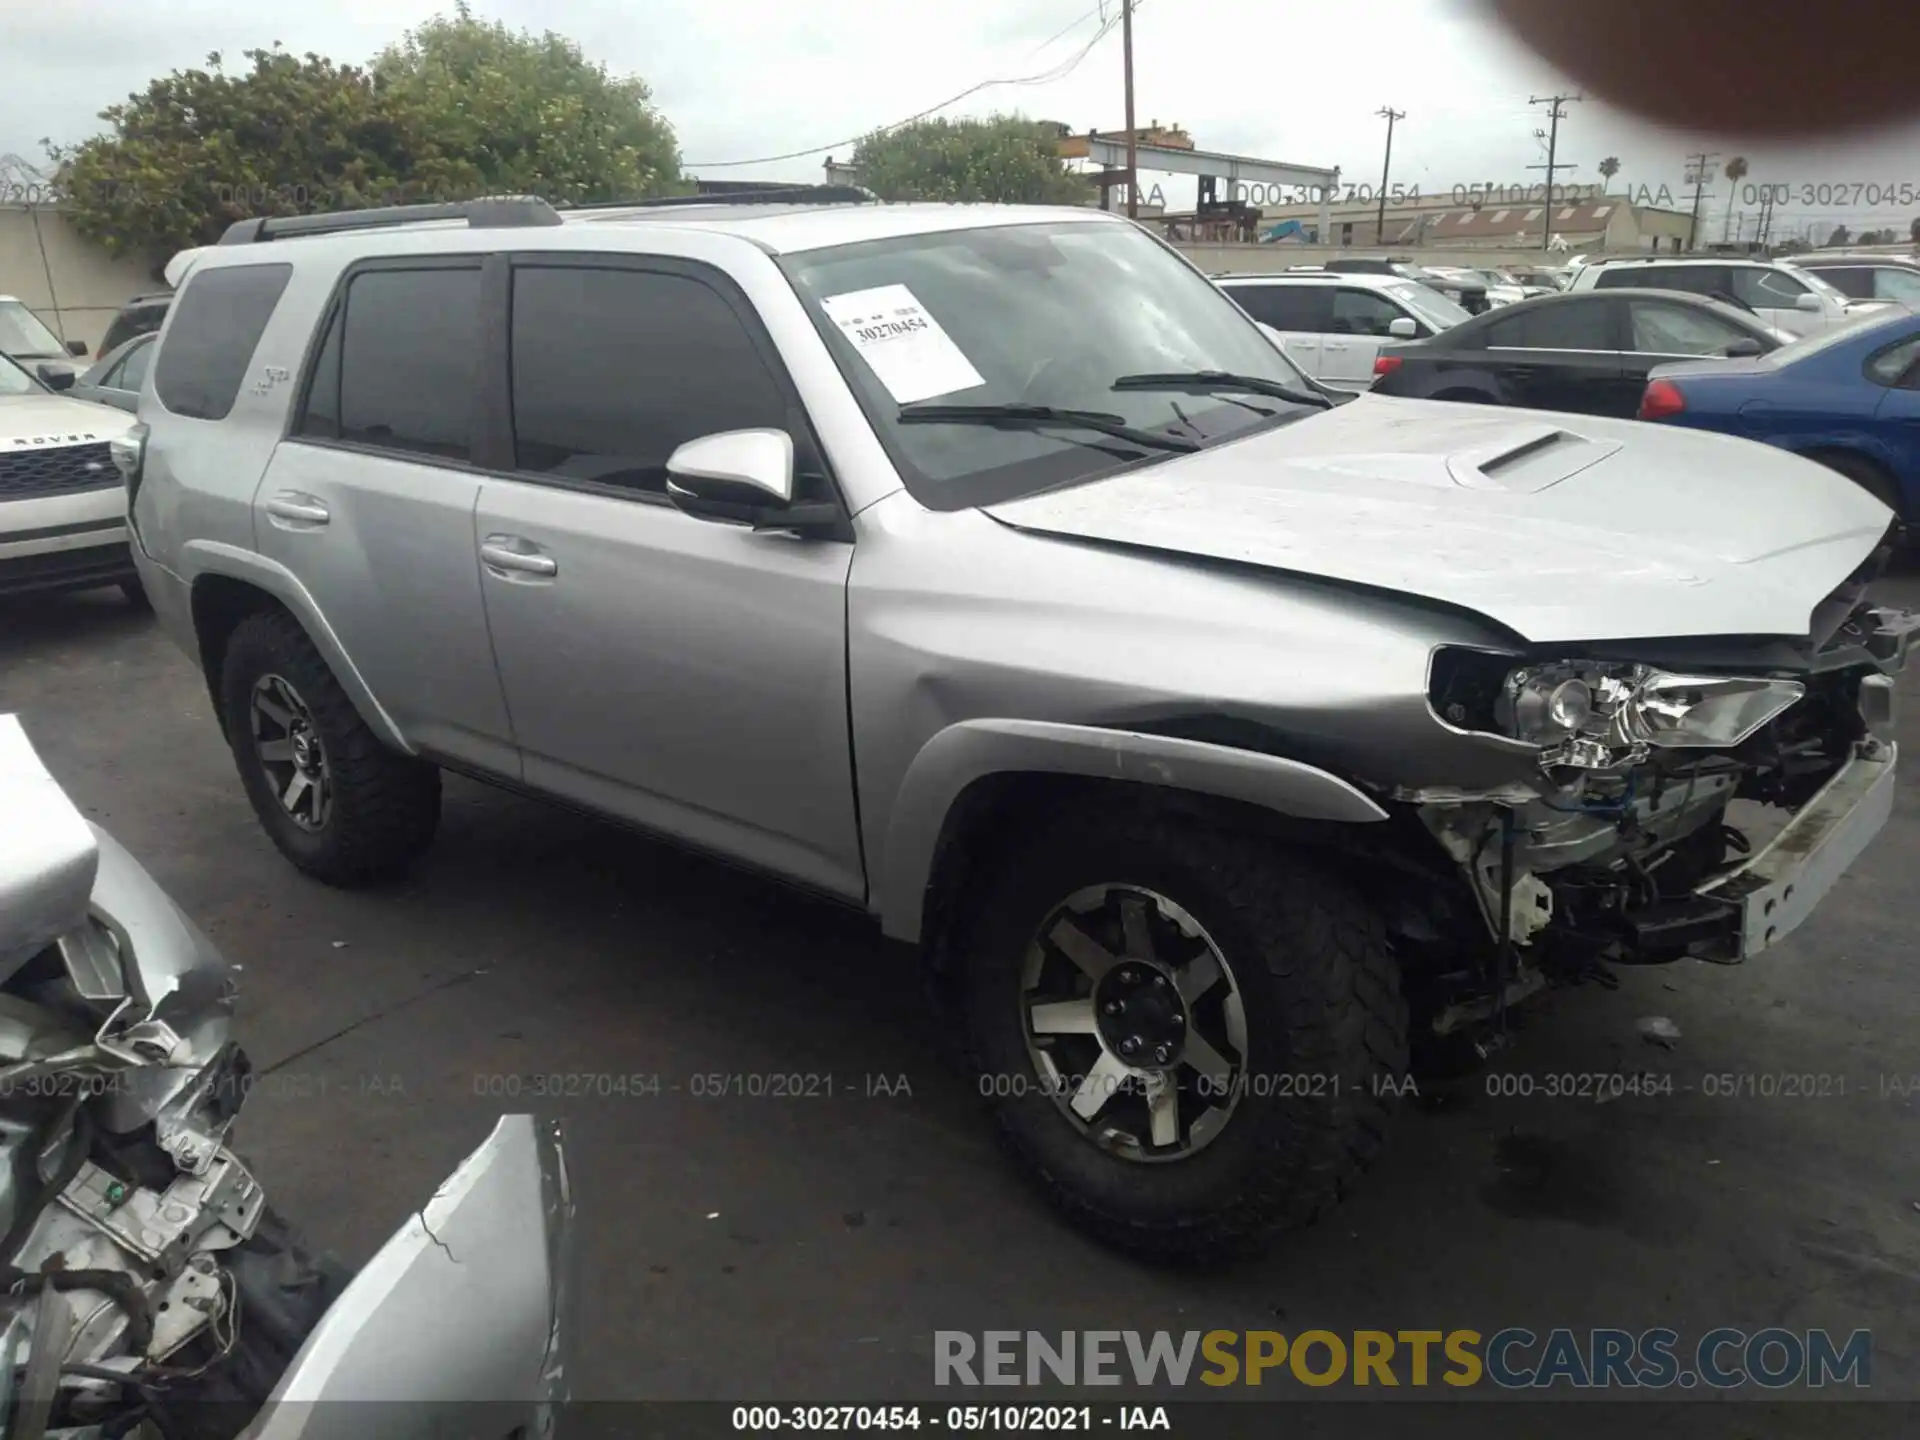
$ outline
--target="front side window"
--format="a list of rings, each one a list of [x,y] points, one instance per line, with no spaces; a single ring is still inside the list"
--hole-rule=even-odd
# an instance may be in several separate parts
[[[757,428],[796,429],[783,389],[739,316],[725,298],[702,280],[678,273],[576,266],[526,265],[513,272],[511,363],[516,469],[552,477],[664,493],[667,459],[681,443],[715,433]],[[797,464],[804,470],[810,445],[805,435],[794,434]]]
[[[481,277],[478,267],[374,269],[353,274],[316,366],[303,430],[348,442],[460,461],[470,460],[477,362],[480,345]]]
[[[1393,297],[1436,332],[1447,329],[1471,319],[1471,313],[1441,293],[1425,285],[1413,282],[1396,282],[1387,287],[1386,293]]]
[[[1809,287],[1796,278],[1782,271],[1750,268],[1737,268],[1732,271],[1733,295],[1743,303],[1751,307],[1793,308],[1801,294],[1808,293]]]
[[[1164,459],[1176,450],[1223,442],[1319,413],[1327,404],[1243,309],[1159,242],[1131,225],[1089,220],[956,229],[789,254],[781,262],[846,379],[916,498],[934,509],[980,505]],[[1153,443],[1053,422],[1035,425],[1005,412],[1010,406],[1093,412],[1115,425],[1153,434]],[[965,420],[914,418],[910,408],[923,402],[997,409]],[[1250,380],[1254,391],[1206,377],[1205,372]]]
[[[1732,324],[1704,310],[1682,305],[1664,305],[1657,302],[1636,300],[1629,303],[1633,349],[1637,352],[1665,355],[1723,355],[1730,344],[1752,337]]]
[[[289,263],[231,265],[202,269],[190,277],[177,302],[178,309],[155,361],[155,393],[167,410],[178,416],[215,421],[224,419],[232,409],[264,330],[293,272]]]
[[[1847,297],[1864,299],[1873,297],[1875,285],[1874,272],[1866,267],[1826,267],[1819,272],[1821,277]]]
[[[1890,300],[1913,306],[1920,306],[1920,271],[1889,267],[1875,270],[1872,275],[1872,298]]]
[[[1334,296],[1331,333],[1385,337],[1389,336],[1391,321],[1405,317],[1405,312],[1390,300],[1371,291],[1341,287]]]
[[[23,303],[17,300],[0,301],[0,354],[23,359],[65,358],[67,349],[47,326]]]
[[[128,391],[139,391],[144,383],[150,364],[153,347],[152,341],[136,346],[121,359],[108,383],[113,388]]]

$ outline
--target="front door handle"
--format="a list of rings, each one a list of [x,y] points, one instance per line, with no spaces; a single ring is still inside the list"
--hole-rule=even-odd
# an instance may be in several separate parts
[[[557,561],[541,552],[530,542],[518,536],[494,535],[486,538],[479,547],[480,558],[488,567],[503,578],[509,578],[509,573],[551,578],[558,573]]]
[[[286,522],[281,528],[318,528],[326,525],[331,517],[326,505],[314,496],[300,492],[287,491],[276,494],[264,504],[269,516],[278,521]]]

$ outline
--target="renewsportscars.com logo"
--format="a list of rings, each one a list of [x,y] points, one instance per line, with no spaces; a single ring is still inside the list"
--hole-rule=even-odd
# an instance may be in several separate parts
[[[1305,1331],[1291,1336],[1278,1331],[935,1332],[935,1383],[940,1386],[1155,1385],[1258,1386],[1269,1383],[1305,1385],[1496,1387],[1506,1389],[1697,1388],[1870,1386],[1872,1362],[1872,1332],[1857,1329],[1838,1341],[1826,1330],[1716,1328],[1687,1345],[1673,1329],[1554,1329],[1543,1334],[1515,1326],[1484,1336],[1475,1330]]]

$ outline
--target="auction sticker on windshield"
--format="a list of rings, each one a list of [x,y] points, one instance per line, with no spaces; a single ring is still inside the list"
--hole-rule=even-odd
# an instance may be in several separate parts
[[[986,383],[960,349],[905,285],[894,284],[841,294],[821,300],[822,309],[847,338],[896,402],[906,404],[978,386]]]

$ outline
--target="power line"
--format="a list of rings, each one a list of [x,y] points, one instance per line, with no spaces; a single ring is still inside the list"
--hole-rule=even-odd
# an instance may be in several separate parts
[[[798,151],[763,157],[722,162],[682,162],[686,170],[736,168],[810,157],[855,145],[871,135],[888,133],[927,118],[984,90],[1004,86],[1028,86],[1054,83],[1070,74],[1119,23],[1121,17],[1117,14],[1105,19],[1085,46],[1064,62],[1036,75],[985,80],[904,119],[865,131],[854,137]],[[1095,13],[1089,11],[1039,48],[1046,48]],[[1136,11],[1145,0],[1136,0],[1132,8]]]
[[[1545,97],[1529,97],[1529,106],[1549,105],[1550,128],[1547,138],[1547,159],[1544,165],[1529,166],[1528,169],[1543,169],[1545,173],[1545,207],[1542,219],[1542,251],[1550,250],[1552,229],[1550,215],[1554,191],[1554,177],[1557,170],[1577,168],[1572,164],[1556,164],[1558,123],[1567,116],[1562,106],[1567,101],[1583,101],[1583,94],[1557,94]]]

